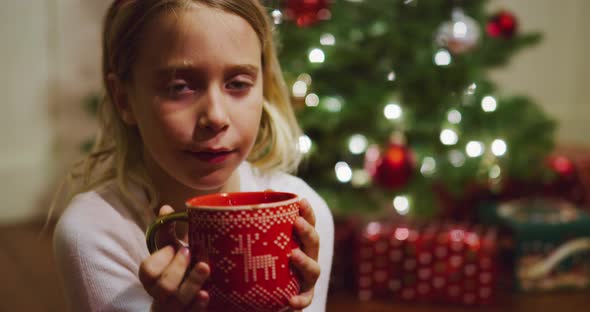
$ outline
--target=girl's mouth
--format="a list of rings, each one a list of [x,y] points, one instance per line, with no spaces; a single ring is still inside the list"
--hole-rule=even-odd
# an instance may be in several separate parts
[[[222,162],[227,159],[230,155],[234,153],[234,151],[232,150],[226,150],[222,151],[201,151],[197,152],[189,151],[188,153],[190,154],[201,161],[213,164]]]

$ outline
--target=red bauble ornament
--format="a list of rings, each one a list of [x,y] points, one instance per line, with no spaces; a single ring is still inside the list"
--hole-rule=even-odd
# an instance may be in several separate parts
[[[367,159],[366,168],[377,185],[391,189],[397,189],[406,185],[409,181],[414,171],[414,158],[412,153],[408,147],[404,145],[391,143],[387,148],[374,162],[374,155],[372,159]]]
[[[492,16],[488,22],[486,26],[486,30],[489,36],[496,38],[500,37],[505,39],[509,39],[513,37],[516,31],[518,24],[516,18],[513,14],[509,12],[504,10]]]
[[[329,6],[329,0],[287,0],[285,10],[287,18],[295,21],[298,26],[302,27],[309,26],[316,23],[321,20],[329,19],[330,15]]]
[[[552,156],[548,158],[548,163],[549,167],[561,177],[566,178],[572,177],[576,173],[576,169],[574,163],[568,158],[564,156],[556,155],[558,156]]]

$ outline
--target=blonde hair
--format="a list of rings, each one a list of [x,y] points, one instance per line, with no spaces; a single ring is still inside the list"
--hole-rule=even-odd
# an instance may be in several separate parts
[[[116,75],[123,81],[132,80],[132,69],[139,53],[138,49],[144,28],[153,19],[161,14],[187,9],[195,3],[222,10],[240,16],[252,26],[260,41],[262,54],[263,92],[264,99],[262,115],[258,136],[248,159],[256,167],[263,171],[278,170],[289,172],[294,172],[301,160],[301,154],[297,151],[296,144],[301,131],[296,120],[276,53],[271,22],[265,8],[256,0],[116,0],[109,8],[104,21],[102,48],[102,73],[103,83],[106,91],[98,111],[99,128],[91,154],[74,166],[67,179],[70,183],[76,181],[66,198],[66,204],[77,194],[94,189],[108,181],[115,180],[117,187],[123,196],[122,200],[133,209],[139,218],[145,222],[147,213],[129,189],[130,182],[139,185],[146,193],[151,211],[157,208],[159,196],[144,168],[141,138],[137,129],[124,123],[115,106],[108,88],[108,75],[112,73]]]

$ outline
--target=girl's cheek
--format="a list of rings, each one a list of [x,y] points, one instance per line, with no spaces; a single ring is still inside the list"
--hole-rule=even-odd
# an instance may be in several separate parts
[[[176,113],[171,115],[163,116],[161,121],[162,125],[161,129],[164,133],[166,137],[173,139],[188,140],[192,137],[192,134],[195,128],[195,123],[194,119],[189,116],[185,114],[180,114]]]

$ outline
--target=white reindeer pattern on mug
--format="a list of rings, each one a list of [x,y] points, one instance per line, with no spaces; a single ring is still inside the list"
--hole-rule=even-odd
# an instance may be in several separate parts
[[[232,254],[242,254],[244,261],[244,274],[245,282],[249,282],[251,272],[253,281],[257,282],[257,273],[258,269],[264,269],[265,280],[269,280],[269,277],[276,280],[276,261],[279,257],[269,254],[253,256],[251,246],[259,239],[259,235],[256,233],[253,240],[251,234],[246,234],[246,241],[244,246],[243,234],[240,234],[236,236],[230,236],[239,244],[232,252]],[[271,273],[271,276],[269,276],[269,269]]]

